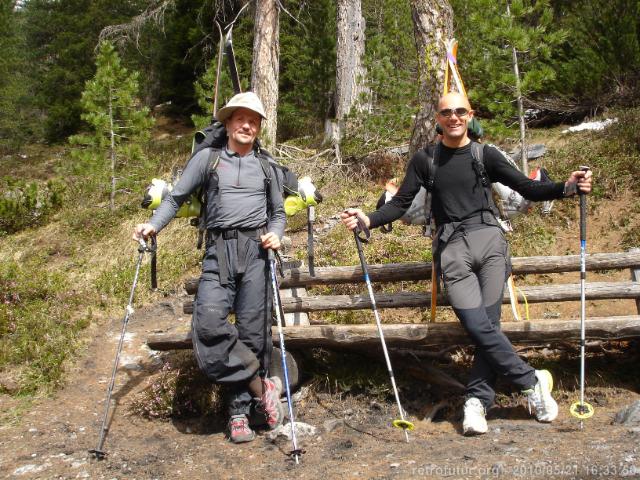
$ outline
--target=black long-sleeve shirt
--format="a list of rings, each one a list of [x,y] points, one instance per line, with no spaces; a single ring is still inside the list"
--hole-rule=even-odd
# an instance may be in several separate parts
[[[435,175],[432,196],[432,210],[436,225],[461,221],[479,214],[483,211],[491,212],[481,180],[474,170],[471,143],[461,148],[448,148],[443,143],[439,153],[438,164]],[[499,182],[515,190],[528,200],[541,201],[562,198],[564,189],[564,182],[543,183],[531,180],[511,165],[496,148],[484,145],[483,162],[488,177],[491,182]],[[412,158],[401,186],[398,191],[390,201],[369,215],[371,229],[389,223],[403,216],[422,186],[426,187],[428,179],[428,167],[425,154],[418,152]]]

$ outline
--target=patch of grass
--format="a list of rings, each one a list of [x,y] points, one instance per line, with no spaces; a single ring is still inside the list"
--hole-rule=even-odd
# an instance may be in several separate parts
[[[17,369],[18,385],[10,393],[23,395],[32,394],[40,390],[49,391],[62,382],[65,362],[72,357],[80,342],[79,333],[88,325],[90,318],[77,312],[85,299],[77,292],[68,290],[65,275],[60,272],[46,272],[40,263],[32,261],[24,265],[13,262],[4,263],[0,267],[0,290],[2,297],[0,307],[0,368],[3,372],[11,368]],[[6,389],[0,385],[0,389]]]

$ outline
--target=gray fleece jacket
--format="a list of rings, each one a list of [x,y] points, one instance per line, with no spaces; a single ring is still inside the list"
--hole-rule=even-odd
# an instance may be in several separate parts
[[[276,233],[280,239],[284,232],[286,218],[283,205],[283,200],[275,168],[272,167],[269,196],[272,209],[267,213],[267,192],[265,192],[265,175],[260,162],[253,151],[244,157],[226,148],[220,151],[220,158],[216,171],[218,175],[218,192],[207,191],[207,206],[206,225],[207,229],[255,229],[266,225],[267,231]],[[176,214],[181,205],[207,182],[209,174],[209,157],[212,149],[206,148],[195,154],[188,163],[182,175],[172,191],[163,200],[149,222],[158,232],[167,225]]]

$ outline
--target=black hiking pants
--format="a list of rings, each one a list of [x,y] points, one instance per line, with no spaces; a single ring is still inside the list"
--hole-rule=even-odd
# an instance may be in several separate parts
[[[203,269],[195,301],[192,323],[194,352],[199,366],[211,381],[225,385],[229,415],[249,414],[252,396],[248,390],[248,383],[257,375],[266,377],[272,349],[271,328],[271,294],[269,279],[267,252],[261,248],[258,234],[248,236],[237,232],[237,237],[208,242],[203,262]],[[228,275],[225,281],[221,282],[218,249],[224,246]],[[228,318],[231,311],[235,312],[235,322],[231,323]]]
[[[440,246],[438,253],[446,295],[457,316],[476,347],[474,358],[466,390],[466,398],[477,397],[487,410],[493,403],[495,398],[495,385],[497,377],[504,378],[522,391],[536,385],[535,370],[516,354],[510,342],[500,329],[501,307],[505,281],[510,273],[510,261],[508,245],[500,227],[486,225],[465,231],[464,227],[454,233],[445,244]]]

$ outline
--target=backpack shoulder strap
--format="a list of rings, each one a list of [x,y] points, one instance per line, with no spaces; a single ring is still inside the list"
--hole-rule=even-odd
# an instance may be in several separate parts
[[[474,141],[471,145],[471,151],[473,159],[474,169],[482,184],[485,194],[484,194],[487,205],[500,225],[500,220],[508,220],[496,203],[496,202],[493,196],[493,188],[492,183],[486,171],[485,165],[483,160],[485,144],[481,144]]]
[[[431,145],[424,148],[423,151],[425,152],[427,165],[427,178],[425,186],[426,190],[425,200],[426,222],[423,233],[427,235],[435,233],[435,223],[433,220],[432,205],[433,189],[435,180],[435,176],[438,166],[441,147],[440,141],[435,145]]]
[[[201,249],[202,247],[204,237],[204,233],[206,229],[206,222],[208,195],[208,189],[212,186],[217,187],[218,180],[217,169],[220,162],[221,149],[217,148],[210,148],[207,163],[207,174],[205,180],[205,182],[198,193],[198,195],[200,202],[200,212],[197,223],[198,227],[197,249]]]

